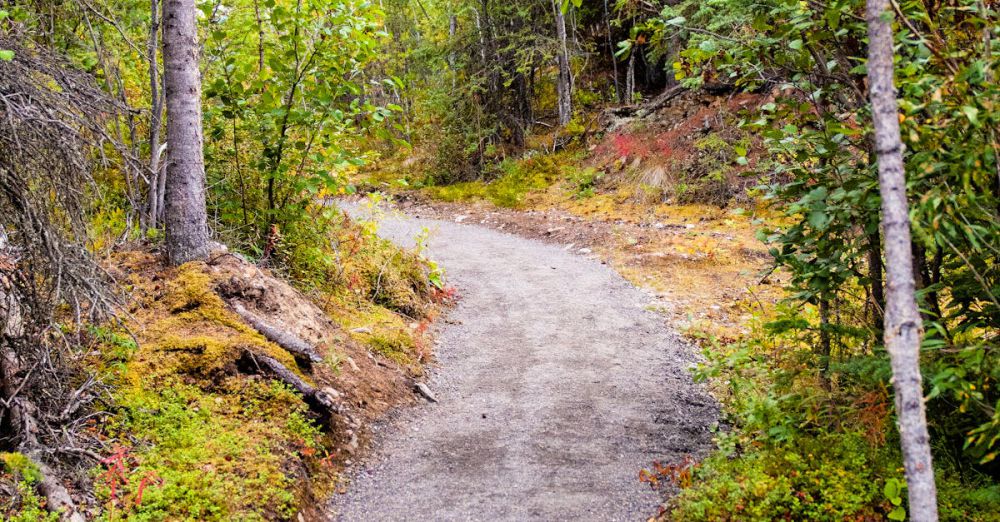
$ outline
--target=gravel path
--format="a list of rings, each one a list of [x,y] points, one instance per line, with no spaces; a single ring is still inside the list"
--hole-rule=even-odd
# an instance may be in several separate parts
[[[710,440],[708,428],[716,419],[716,404],[702,387],[693,384],[688,369],[695,362],[694,349],[680,341],[658,314],[645,309],[652,299],[596,260],[553,246],[475,226],[389,214],[381,222],[380,234],[402,245],[413,246],[413,238],[423,229],[430,229],[429,255],[445,268],[449,283],[458,289],[460,301],[437,331],[437,364],[427,383],[441,401],[405,411],[386,428],[368,462],[354,476],[346,494],[334,496],[328,509],[334,520],[644,520],[655,513],[662,498],[638,479],[638,472],[655,460],[671,463],[705,451]]]

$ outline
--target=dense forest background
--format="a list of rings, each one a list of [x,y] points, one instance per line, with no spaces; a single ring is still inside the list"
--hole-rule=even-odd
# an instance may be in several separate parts
[[[719,208],[753,226],[768,251],[768,267],[754,279],[781,283],[780,295],[751,306],[738,334],[691,328],[707,359],[696,372],[724,402],[728,419],[713,454],[703,461],[655,467],[644,479],[680,489],[661,515],[679,520],[856,519],[933,519],[909,498],[894,403],[900,381],[884,343],[907,326],[887,321],[887,240],[879,178],[881,154],[900,154],[906,178],[911,273],[919,312],[919,363],[940,519],[987,520],[998,518],[1000,259],[1000,42],[996,3],[980,0],[892,0],[887,4],[901,141],[890,151],[876,139],[870,63],[872,18],[859,0],[562,1],[356,0],[211,0],[196,3],[208,230],[244,262],[271,269],[352,335],[335,342],[376,351],[398,364],[399,375],[416,376],[427,356],[425,320],[450,296],[439,268],[418,252],[400,252],[376,237],[372,224],[350,222],[327,199],[361,191],[516,208],[540,204],[556,185],[568,201],[605,203],[615,216],[639,219],[651,208]],[[209,288],[240,268],[163,264],[167,165],[174,161],[166,135],[162,35],[171,11],[158,1],[6,1],[0,4],[0,288],[2,366],[0,512],[14,520],[37,520],[60,488],[89,518],[290,518],[313,498],[330,492],[336,471],[332,448],[355,435],[325,428],[315,389],[246,379],[246,352],[269,358],[286,370],[296,364],[234,318]],[[193,353],[192,343],[169,336],[178,324],[205,323],[189,332],[214,359],[164,359],[164,353]],[[214,431],[232,434],[223,449],[196,450]],[[264,439],[275,443],[249,472],[236,468],[254,459]],[[235,332],[248,336],[239,348],[221,341]],[[387,402],[354,417],[376,418]],[[328,376],[316,368],[301,372],[320,382]],[[160,326],[137,332],[135,317]],[[388,327],[364,332],[375,315]],[[223,297],[248,300],[246,287]],[[136,306],[130,294],[158,297]],[[211,478],[185,470],[193,461]]]

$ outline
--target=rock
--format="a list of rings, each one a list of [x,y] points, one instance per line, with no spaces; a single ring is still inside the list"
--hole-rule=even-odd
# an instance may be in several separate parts
[[[421,382],[417,382],[414,387],[415,390],[429,401],[433,403],[439,402],[438,401],[427,385]]]
[[[584,254],[589,254],[593,251],[591,249],[587,248],[580,248],[578,251],[579,253]]]
[[[333,399],[337,399],[342,395],[338,391],[331,387],[325,387],[320,390],[328,396]]]
[[[360,372],[360,369],[353,359],[354,358],[348,357],[347,356],[347,361],[352,370],[356,372]]]
[[[359,327],[351,330],[352,333],[365,334],[370,334],[372,333],[372,329],[368,327]]]

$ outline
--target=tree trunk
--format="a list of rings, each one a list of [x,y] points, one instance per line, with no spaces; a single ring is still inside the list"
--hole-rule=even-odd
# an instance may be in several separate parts
[[[558,121],[560,125],[567,125],[572,117],[572,73],[570,68],[565,19],[560,4],[553,0],[552,4],[555,16],[556,30],[559,49],[557,56],[558,72],[557,86],[558,102]]]
[[[628,61],[626,73],[626,81],[624,97],[624,101],[627,105],[631,105],[634,101],[635,83],[635,53],[638,52],[637,49],[633,48]]]
[[[894,86],[892,16],[888,0],[867,0],[867,20],[869,37],[868,70],[883,216],[883,224],[886,259],[887,297],[884,338],[891,360],[897,417],[907,482],[911,521],[919,522],[938,520],[935,484],[922,390],[919,355],[922,333],[922,324],[916,302],[906,186],[896,96]]]
[[[610,16],[608,4],[608,0],[603,1],[605,28],[607,32],[607,43],[609,50],[609,55],[612,63],[613,69],[614,97],[619,103],[623,103],[621,88],[620,90],[619,82],[618,61],[615,55],[615,49],[612,37],[612,30],[610,22]]]
[[[201,95],[195,1],[191,0],[165,0],[163,4],[163,52],[167,117],[167,139],[169,150],[164,201],[167,256],[172,264],[178,264],[206,257],[209,249],[206,212],[205,177],[203,158]]]
[[[880,232],[876,229],[873,233],[868,236],[868,256],[870,287],[872,301],[871,305],[872,311],[872,320],[874,328],[879,332],[883,332],[884,328],[884,314],[885,306],[881,244]]]
[[[163,108],[163,101],[160,90],[160,82],[157,55],[159,44],[158,38],[159,30],[159,0],[151,0],[151,22],[147,50],[149,61],[150,93],[151,91],[150,139],[149,180],[147,196],[147,213],[144,224],[145,228],[155,229],[158,224],[160,195],[159,194],[160,183],[159,179],[163,174],[160,168],[160,137]]]
[[[449,15],[449,40],[448,44],[449,46],[448,57],[449,71],[455,71],[455,37],[457,30],[457,16],[453,13]],[[453,87],[454,85],[454,77],[453,79]]]

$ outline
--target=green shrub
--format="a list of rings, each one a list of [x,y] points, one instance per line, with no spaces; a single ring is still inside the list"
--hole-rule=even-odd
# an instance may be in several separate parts
[[[779,519],[825,521],[841,521],[849,518],[884,517],[895,507],[882,495],[886,480],[901,477],[901,473],[892,469],[892,462],[898,462],[898,456],[886,449],[873,448],[860,435],[852,433],[828,433],[815,437],[801,437],[790,443],[751,449],[735,458],[723,452],[716,453],[705,461],[694,473],[693,486],[682,491],[675,501],[676,507],[671,514],[674,520],[723,520],[762,521]]]

